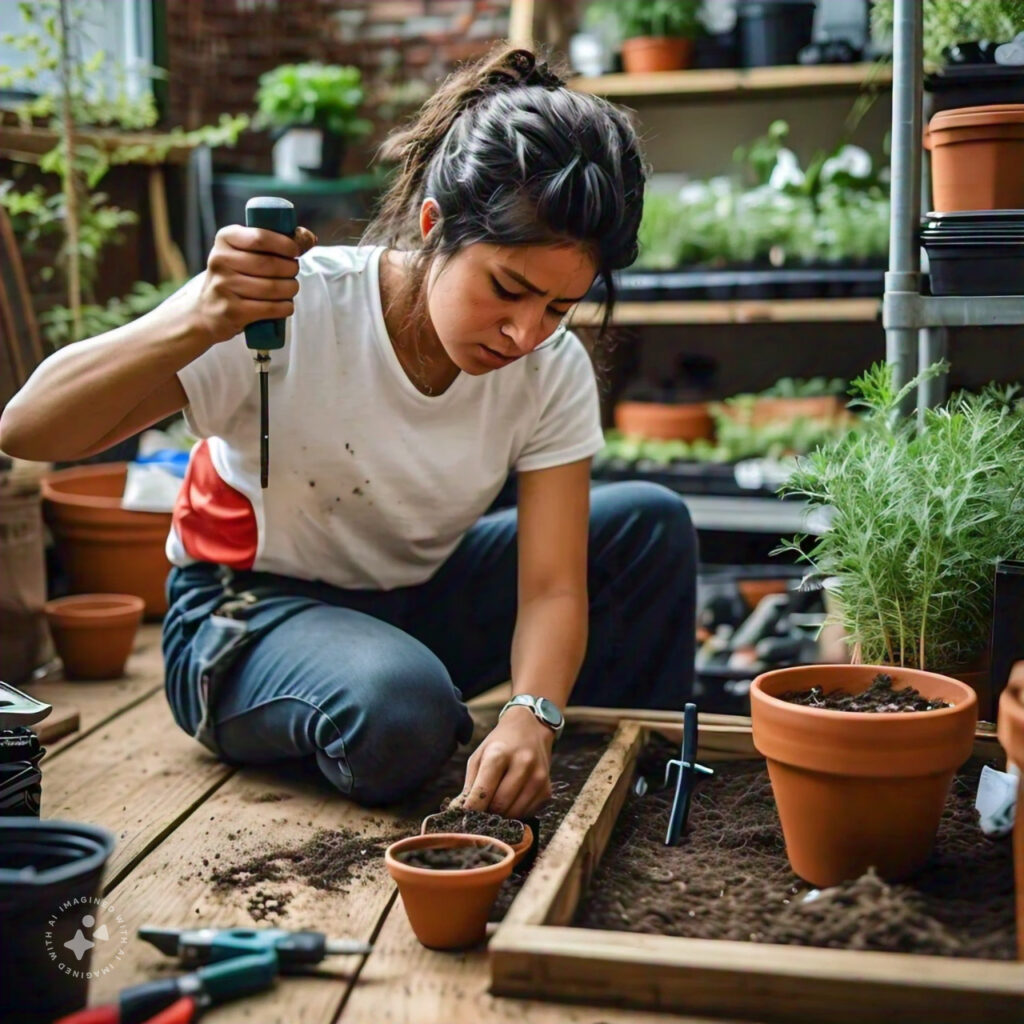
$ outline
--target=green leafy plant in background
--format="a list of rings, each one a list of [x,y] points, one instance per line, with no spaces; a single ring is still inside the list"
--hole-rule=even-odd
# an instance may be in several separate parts
[[[179,128],[157,134],[124,135],[155,127],[159,116],[149,90],[134,98],[127,91],[125,71],[100,50],[87,59],[81,55],[94,30],[91,4],[69,0],[36,0],[18,5],[25,29],[0,36],[0,43],[28,56],[28,62],[17,68],[0,64],[0,88],[39,92],[35,98],[19,106],[15,112],[23,124],[47,125],[57,133],[59,142],[39,160],[40,170],[55,175],[61,187],[54,192],[40,186],[21,191],[10,181],[0,184],[0,201],[10,213],[17,236],[28,252],[50,235],[62,238],[57,261],[66,283],[68,304],[51,309],[41,319],[47,338],[55,345],[89,336],[93,325],[102,321],[109,328],[145,312],[147,302],[156,305],[175,283],[161,288],[136,284],[125,298],[100,307],[93,300],[103,250],[120,240],[122,229],[137,222],[137,213],[111,205],[106,194],[96,189],[113,166],[161,163],[172,149],[182,147],[231,145],[249,123],[249,117],[222,115],[218,124],[190,131]],[[86,129],[119,129],[119,134],[106,136]],[[48,76],[55,76],[56,85],[43,85]],[[45,278],[53,277],[53,268],[45,268]]]
[[[971,667],[984,654],[991,623],[993,570],[998,558],[1024,558],[1024,410],[1014,390],[987,388],[979,394],[957,394],[942,408],[925,410],[920,429],[913,418],[898,417],[901,402],[922,380],[946,371],[946,363],[938,363],[901,389],[895,387],[890,366],[877,364],[855,381],[851,391],[864,414],[857,427],[802,459],[782,492],[804,496],[812,507],[829,510],[831,527],[818,538],[795,537],[778,550],[795,554],[810,565],[819,579],[830,581],[839,605],[837,615],[859,660],[947,672]]]
[[[699,15],[703,0],[599,0],[588,6],[584,16],[584,24],[592,26],[602,21],[608,21],[614,24],[616,33],[621,40],[647,36],[658,37],[695,38],[703,31]]]
[[[833,396],[845,396],[847,392],[847,382],[841,378],[826,378],[821,376],[808,379],[785,377],[778,380],[770,387],[759,393],[757,397],[768,398],[803,398]]]
[[[360,69],[352,66],[312,63],[282,65],[260,76],[256,99],[258,110],[256,126],[286,129],[293,126],[312,126],[348,139],[363,138],[372,128],[371,122],[357,115],[365,99]]]
[[[764,135],[734,152],[735,175],[688,183],[673,194],[658,191],[655,185],[648,189],[640,229],[640,254],[635,265],[638,269],[668,269],[697,264],[720,266],[761,262],[778,266],[796,261],[806,263],[880,259],[888,251],[889,207],[886,170],[876,170],[869,154],[858,146],[842,145],[832,152],[818,151],[804,169],[785,143],[790,128],[785,121],[776,120]]]
[[[1008,42],[1024,29],[1024,0],[922,0],[923,9],[924,61],[929,68],[938,68],[946,63],[945,50],[960,43],[981,41]],[[894,25],[894,0],[875,0],[871,9],[872,29],[877,36],[887,37],[892,34]]]

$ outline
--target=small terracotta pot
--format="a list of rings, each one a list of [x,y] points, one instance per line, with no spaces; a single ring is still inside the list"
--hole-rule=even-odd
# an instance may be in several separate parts
[[[755,609],[766,596],[786,593],[792,580],[782,578],[780,579],[743,579],[737,580],[737,589],[750,610]]]
[[[45,611],[57,651],[64,665],[65,676],[72,679],[113,679],[122,676],[144,609],[144,600],[136,595],[116,594],[82,594],[46,601]]]
[[[515,855],[512,847],[503,842],[481,836],[452,833],[432,833],[405,838],[390,845],[384,853],[388,871],[396,882],[411,925],[419,941],[428,948],[443,950],[468,948],[484,941],[489,914],[502,884],[512,871]],[[414,850],[465,846],[494,846],[504,853],[503,859],[496,864],[465,870],[435,870],[408,865],[397,859],[397,854]]]
[[[691,66],[694,52],[694,40],[686,38],[645,36],[625,39],[622,44],[622,56],[624,69],[628,73],[639,73],[680,70]]]
[[[43,479],[44,514],[52,529],[68,571],[72,591],[76,593],[134,593],[144,599],[148,618],[160,618],[167,610],[165,584],[170,565],[164,552],[172,514],[130,511],[120,508],[127,471],[126,462],[74,467],[52,473]]]
[[[977,697],[970,687],[949,677],[911,669],[860,665],[812,665],[767,672],[754,680],[750,691],[753,743],[766,760],[793,872],[820,888],[858,877],[872,865],[887,880],[895,881],[909,877],[927,862],[955,771],[972,753],[977,715]],[[892,675],[894,687],[915,686],[925,697],[943,699],[954,706],[934,711],[899,713],[844,712],[806,707],[777,699],[778,694],[819,686],[827,692],[840,688],[855,693],[866,690],[880,671]]]
[[[1009,761],[1024,771],[1024,676],[1017,669],[999,698],[998,737]],[[1018,783],[1017,804],[1013,841],[1016,899],[1016,915],[1018,946],[1018,959],[1024,962],[1024,775]]]
[[[1024,104],[997,104],[984,106],[957,108],[938,112],[931,118],[924,143],[931,151],[933,209],[944,212],[965,210],[1024,209],[1024,174],[1020,171],[1024,161]]]
[[[614,420],[616,428],[628,436],[648,439],[693,441],[699,439],[711,439],[714,434],[714,425],[706,403],[685,403],[681,404],[629,401],[617,403],[614,410]]]

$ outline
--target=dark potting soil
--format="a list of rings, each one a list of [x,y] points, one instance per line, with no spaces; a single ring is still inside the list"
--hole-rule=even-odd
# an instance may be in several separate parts
[[[397,854],[396,859],[410,866],[438,870],[464,870],[487,866],[499,863],[505,855],[500,849],[490,845],[484,846],[442,847],[407,851]]]
[[[524,835],[524,824],[518,820],[505,818],[498,814],[478,811],[465,811],[455,808],[429,816],[426,820],[426,832],[431,833],[467,833],[501,840],[513,846],[521,842]]]
[[[892,677],[884,673],[879,673],[866,690],[856,694],[851,694],[839,688],[825,693],[820,686],[801,691],[788,691],[779,695],[778,699],[804,706],[839,711],[881,713],[928,711],[951,707],[949,703],[938,699],[931,700],[921,695],[916,688],[909,686],[893,690]]]
[[[859,878],[817,892],[790,870],[768,777],[762,760],[716,763],[714,776],[701,781],[694,794],[687,833],[679,846],[667,848],[662,843],[674,791],[670,788],[628,797],[604,857],[574,922],[575,926],[691,937],[1006,960],[1016,957],[1012,846],[1008,840],[990,840],[979,830],[973,805],[982,762],[974,759],[955,777],[930,863],[911,881],[890,885],[870,870]],[[641,759],[641,773],[660,779],[666,759],[678,755],[675,747],[659,742],[649,747]]]
[[[217,890],[242,892],[247,898],[248,910],[255,920],[279,923],[295,892],[277,885],[272,894],[263,890],[261,883],[301,882],[315,889],[345,893],[369,868],[382,869],[384,851],[393,841],[419,832],[423,817],[438,810],[443,800],[461,791],[470,748],[446,764],[439,774],[409,799],[392,808],[398,819],[380,819],[381,829],[371,834],[359,834],[346,829],[319,829],[305,842],[284,847],[268,846],[233,866],[218,866],[209,877]],[[572,733],[567,731],[554,748],[551,774],[553,795],[538,813],[534,844],[539,851],[547,845],[608,743],[610,733]],[[522,885],[532,862],[527,856],[504,884],[490,918],[500,920]]]

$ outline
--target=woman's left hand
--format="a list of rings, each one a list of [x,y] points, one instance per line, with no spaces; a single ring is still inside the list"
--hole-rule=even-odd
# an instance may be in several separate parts
[[[521,818],[530,814],[551,795],[550,771],[551,751],[555,736],[554,732],[535,717],[531,710],[525,707],[511,707],[469,759],[462,793],[452,801],[451,806],[472,810],[487,810],[511,818]]]

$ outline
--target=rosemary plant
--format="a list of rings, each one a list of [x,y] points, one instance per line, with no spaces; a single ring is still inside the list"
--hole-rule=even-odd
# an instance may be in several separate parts
[[[857,428],[801,459],[782,492],[805,496],[812,506],[832,509],[831,528],[818,538],[795,537],[777,550],[796,552],[820,581],[829,581],[837,599],[837,617],[860,660],[946,672],[969,667],[983,655],[990,630],[994,562],[1001,558],[1024,558],[1024,408],[1013,389],[987,388],[979,394],[957,394],[943,407],[925,412],[922,426],[896,416],[900,401],[921,379],[943,373],[947,365],[939,362],[897,392],[889,366],[878,363],[854,382],[851,391],[864,414]]]

